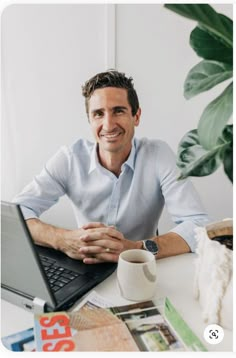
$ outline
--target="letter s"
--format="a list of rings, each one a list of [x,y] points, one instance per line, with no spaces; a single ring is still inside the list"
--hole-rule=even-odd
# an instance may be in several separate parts
[[[69,317],[68,317],[64,314],[57,314],[59,315],[54,315],[51,317],[44,317],[40,318],[39,323],[44,327],[51,327],[55,325],[57,322],[60,326],[64,326],[68,325],[69,321]]]
[[[56,342],[55,346],[51,346],[54,344],[52,343],[47,343],[43,345],[43,351],[53,352],[54,351],[73,351],[75,347],[75,343],[73,341],[69,340],[61,340],[57,342]],[[50,349],[51,348],[53,349]]]

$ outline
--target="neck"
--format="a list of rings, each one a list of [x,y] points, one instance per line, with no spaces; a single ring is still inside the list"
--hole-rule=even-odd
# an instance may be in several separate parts
[[[116,152],[100,152],[98,146],[98,151],[97,151],[100,164],[108,170],[110,171],[118,177],[120,175],[121,171],[122,164],[126,161],[130,153],[130,149],[128,153],[120,152],[122,153]]]

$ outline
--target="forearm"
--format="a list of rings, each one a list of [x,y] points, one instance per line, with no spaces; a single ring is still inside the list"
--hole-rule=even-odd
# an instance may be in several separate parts
[[[108,244],[115,244],[115,249],[118,245],[119,248],[124,246],[119,242],[123,237],[123,235],[111,227],[107,227],[103,224],[98,222],[89,223],[80,228],[73,230],[68,230],[44,223],[38,219],[33,218],[26,221],[32,236],[35,243],[44,246],[50,247],[63,252],[71,258],[82,260],[91,255],[96,255],[97,253],[104,252],[108,246],[103,247],[104,241],[108,240]],[[88,242],[88,247],[86,251],[87,244],[86,239],[91,240],[94,245]],[[85,251],[79,250],[83,247],[85,247]],[[99,248],[98,242],[100,242],[102,247]],[[91,254],[90,252],[91,246],[93,250]],[[113,240],[117,235],[117,239]]]
[[[181,254],[191,252],[190,248],[184,239],[179,235],[175,233],[171,232],[158,236],[154,239],[157,242],[159,249],[157,256],[158,259]]]
[[[35,219],[30,219],[26,220],[27,225],[33,239],[36,244],[53,248],[57,250],[61,250],[61,244],[64,240],[69,231],[65,229],[56,227],[52,225],[48,224],[45,223],[39,220],[40,219]]]
[[[157,256],[156,254],[157,259],[173,256],[181,254],[191,252],[190,248],[184,239],[179,235],[173,232],[170,232],[165,234],[151,238],[153,240],[157,243],[159,250]],[[142,248],[142,243],[140,240],[140,247],[138,248]]]

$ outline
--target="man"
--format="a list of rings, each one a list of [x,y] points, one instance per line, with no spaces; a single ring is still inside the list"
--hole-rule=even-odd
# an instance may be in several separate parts
[[[42,172],[13,200],[20,204],[32,236],[37,244],[54,248],[62,251],[72,258],[79,259],[88,264],[110,261],[117,262],[120,252],[129,249],[147,249],[159,258],[195,251],[194,228],[198,225],[204,225],[207,221],[207,216],[202,207],[198,196],[189,180],[177,181],[177,172],[174,155],[166,143],[159,140],[138,139],[134,137],[135,128],[139,125],[141,114],[138,98],[131,78],[127,78],[123,73],[112,70],[98,74],[85,83],[83,90],[88,118],[96,143],[81,139],[70,147],[62,147],[46,165]],[[39,218],[40,214],[56,203],[61,195],[67,195],[73,204],[79,229],[68,230],[43,223]],[[167,233],[157,236],[158,222],[165,203],[177,226]]]

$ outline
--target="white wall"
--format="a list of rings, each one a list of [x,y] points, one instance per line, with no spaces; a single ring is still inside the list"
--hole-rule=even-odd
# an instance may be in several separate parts
[[[6,8],[2,15],[2,75],[3,97],[2,166],[2,199],[9,200],[27,184],[41,169],[50,156],[63,144],[69,144],[79,137],[91,138],[87,117],[84,110],[84,101],[81,95],[81,86],[89,77],[98,72],[103,71],[107,61],[106,50],[106,6],[92,5],[13,5]],[[73,225],[74,221],[72,211],[66,200],[62,198],[62,203],[45,214],[44,218],[48,221],[68,226]]]
[[[118,69],[133,77],[142,109],[142,121],[136,135],[165,139],[176,152],[179,140],[188,130],[196,127],[199,118],[204,108],[221,90],[221,84],[217,89],[188,101],[184,99],[182,91],[184,79],[191,67],[200,61],[188,44],[189,34],[196,24],[171,12],[160,5],[122,5],[110,6],[111,14],[116,10],[116,24],[112,24],[112,18],[107,16],[108,5],[95,5],[75,4],[71,5],[13,5],[6,8],[2,15],[2,195],[2,199],[9,200],[27,184],[41,169],[46,160],[63,144],[68,144],[80,137],[92,138],[84,109],[84,103],[81,93],[81,86],[89,77],[114,65]],[[218,170],[214,175],[193,180],[209,213],[216,219],[232,216],[232,187],[222,171]],[[74,227],[74,220],[71,208],[66,199],[62,199],[58,205],[43,215],[45,221],[68,227]],[[213,5],[217,10],[232,17],[232,5]],[[161,230],[165,231],[172,226],[166,213],[161,222]],[[113,25],[116,25],[115,44],[112,40],[113,33]]]
[[[178,143],[187,131],[196,127],[202,112],[208,103],[221,93],[225,87],[225,83],[188,101],[183,97],[183,84],[189,70],[201,60],[192,49],[189,44],[189,36],[196,24],[195,22],[181,17],[160,5],[118,5],[117,10],[117,48],[116,63],[118,69],[131,74],[134,78],[142,109],[142,122],[137,131],[137,135],[157,138],[161,138],[167,141],[175,152],[177,151]],[[213,175],[203,178],[192,179],[201,197],[205,207],[213,219],[217,220],[226,217],[232,217],[232,200],[233,196],[232,185],[221,168]],[[216,10],[232,18],[232,5],[212,5]],[[160,227],[163,231],[171,224],[168,214],[165,212],[160,223]]]

